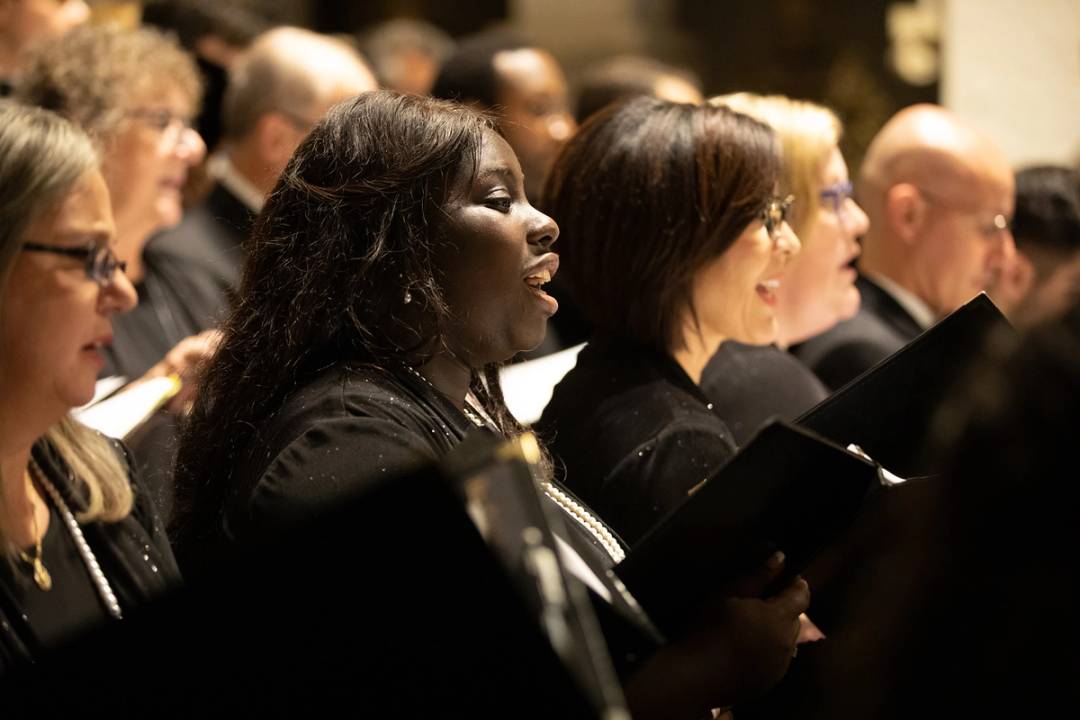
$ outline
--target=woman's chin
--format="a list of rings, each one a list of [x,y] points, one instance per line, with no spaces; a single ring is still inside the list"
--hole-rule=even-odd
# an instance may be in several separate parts
[[[861,297],[857,288],[850,286],[841,296],[836,308],[836,321],[838,322],[850,319],[857,314],[861,304]]]

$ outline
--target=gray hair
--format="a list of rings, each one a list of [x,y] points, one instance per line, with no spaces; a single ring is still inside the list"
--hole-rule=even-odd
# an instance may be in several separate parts
[[[45,213],[56,207],[86,174],[98,170],[99,158],[89,137],[72,123],[50,111],[0,101],[0,298],[4,295],[13,267],[24,243],[27,228]],[[79,515],[80,521],[117,520],[131,512],[133,496],[124,464],[107,439],[66,416],[46,432],[47,441],[84,485],[88,500],[87,509]],[[0,525],[0,557],[11,554],[14,548]],[[3,360],[0,356],[0,372],[3,372]],[[4,506],[0,496],[0,512]]]

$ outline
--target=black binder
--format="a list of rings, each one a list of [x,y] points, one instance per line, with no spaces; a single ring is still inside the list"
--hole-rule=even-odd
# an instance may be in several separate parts
[[[502,550],[485,542],[461,501],[458,471],[465,466],[473,478],[490,474],[489,480],[526,479],[515,489],[536,495],[523,456],[490,439],[462,448],[463,456],[403,477],[389,478],[310,524],[253,550],[240,553],[196,585],[131,613],[0,681],[6,716],[62,716],[79,712],[112,717],[301,717],[355,715],[365,717],[514,717],[625,718],[619,686],[610,687],[602,643],[582,646],[582,609],[569,593],[563,607],[549,608],[546,598],[523,593],[530,585],[508,572]],[[536,613],[562,616],[568,629],[557,652]],[[530,517],[542,530],[529,541],[535,549],[551,539],[541,517]],[[556,586],[566,581],[556,555],[548,553],[548,561]],[[508,527],[522,518],[501,518]]]
[[[981,356],[991,333],[1011,330],[1009,323],[984,292],[913,340],[907,345],[837,391],[795,421],[801,425],[845,447],[855,443],[889,471],[903,477],[929,476],[936,472],[925,446],[934,417],[955,384]]]
[[[614,570],[661,629],[667,632],[677,631],[687,614],[710,591],[761,569],[771,554],[779,549],[787,556],[781,583],[802,572],[821,548],[849,529],[869,493],[882,485],[880,468],[874,463],[796,426],[775,419],[761,430],[736,456],[656,525]]]

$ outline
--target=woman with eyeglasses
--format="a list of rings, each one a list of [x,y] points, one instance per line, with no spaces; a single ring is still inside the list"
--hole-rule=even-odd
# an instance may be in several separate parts
[[[868,218],[851,197],[852,189],[845,163],[838,146],[842,126],[835,114],[820,105],[779,96],[762,96],[744,93],[714,98],[711,103],[727,107],[765,122],[775,131],[783,149],[780,187],[793,195],[790,222],[803,247],[792,260],[781,283],[775,288],[777,329],[775,345],[724,344],[703,371],[702,390],[721,410],[738,442],[746,442],[771,416],[794,419],[826,397],[829,391],[815,374],[785,350],[830,328],[857,313],[860,301],[853,264],[861,249],[856,241],[868,229]]]
[[[203,89],[194,60],[167,37],[149,28],[131,31],[99,26],[77,28],[60,39],[43,44],[28,56],[25,68],[15,83],[15,96],[23,103],[49,108],[72,121],[88,133],[102,151],[102,172],[110,191],[117,232],[117,255],[126,262],[126,273],[139,295],[139,306],[116,323],[112,345],[105,350],[106,364],[101,375],[122,375],[135,380],[157,364],[165,363],[164,371],[186,372],[189,364],[205,355],[207,342],[188,342],[177,352],[169,352],[185,339],[215,326],[222,292],[207,279],[210,274],[195,272],[187,265],[145,252],[154,233],[179,223],[183,211],[181,193],[189,170],[205,156],[205,144],[189,124],[197,111]]]
[[[563,273],[570,291],[596,330],[574,368],[556,388],[538,426],[565,470],[565,482],[633,545],[666,513],[735,454],[736,444],[722,414],[699,388],[703,369],[723,342],[772,343],[777,333],[777,290],[786,276],[788,262],[799,251],[799,241],[784,220],[790,201],[778,196],[780,164],[777,142],[768,126],[723,107],[676,104],[652,99],[639,99],[592,117],[563,151],[545,187],[543,207],[562,222]]]
[[[130,483],[128,459],[120,446],[74,421],[68,411],[91,399],[116,316],[130,310],[137,300],[113,253],[115,230],[108,192],[89,138],[66,121],[45,110],[0,104],[0,673],[26,663],[94,626],[118,618],[180,580],[171,551],[148,497]]]

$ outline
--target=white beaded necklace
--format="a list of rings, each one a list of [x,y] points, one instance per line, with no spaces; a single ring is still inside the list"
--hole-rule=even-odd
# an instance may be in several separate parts
[[[618,541],[606,526],[583,506],[574,500],[566,493],[549,481],[540,481],[541,488],[546,495],[588,532],[613,560],[617,564],[626,557]],[[495,426],[494,422],[478,404],[474,404],[471,393],[466,395],[463,411],[467,418],[476,426],[482,429],[489,429]],[[435,391],[440,392],[425,376],[412,366],[402,363],[409,372]]]
[[[620,562],[626,557],[618,541],[606,526],[586,509],[567,494],[549,481],[542,481],[541,486],[545,494],[557,504],[572,517],[592,535],[616,564]]]
[[[58,491],[33,459],[29,462],[31,471],[39,485],[44,488],[58,509],[63,520],[75,543],[79,553],[88,569],[91,579],[109,614],[116,619],[123,618],[120,605],[99,564],[84,536],[74,516]]]

